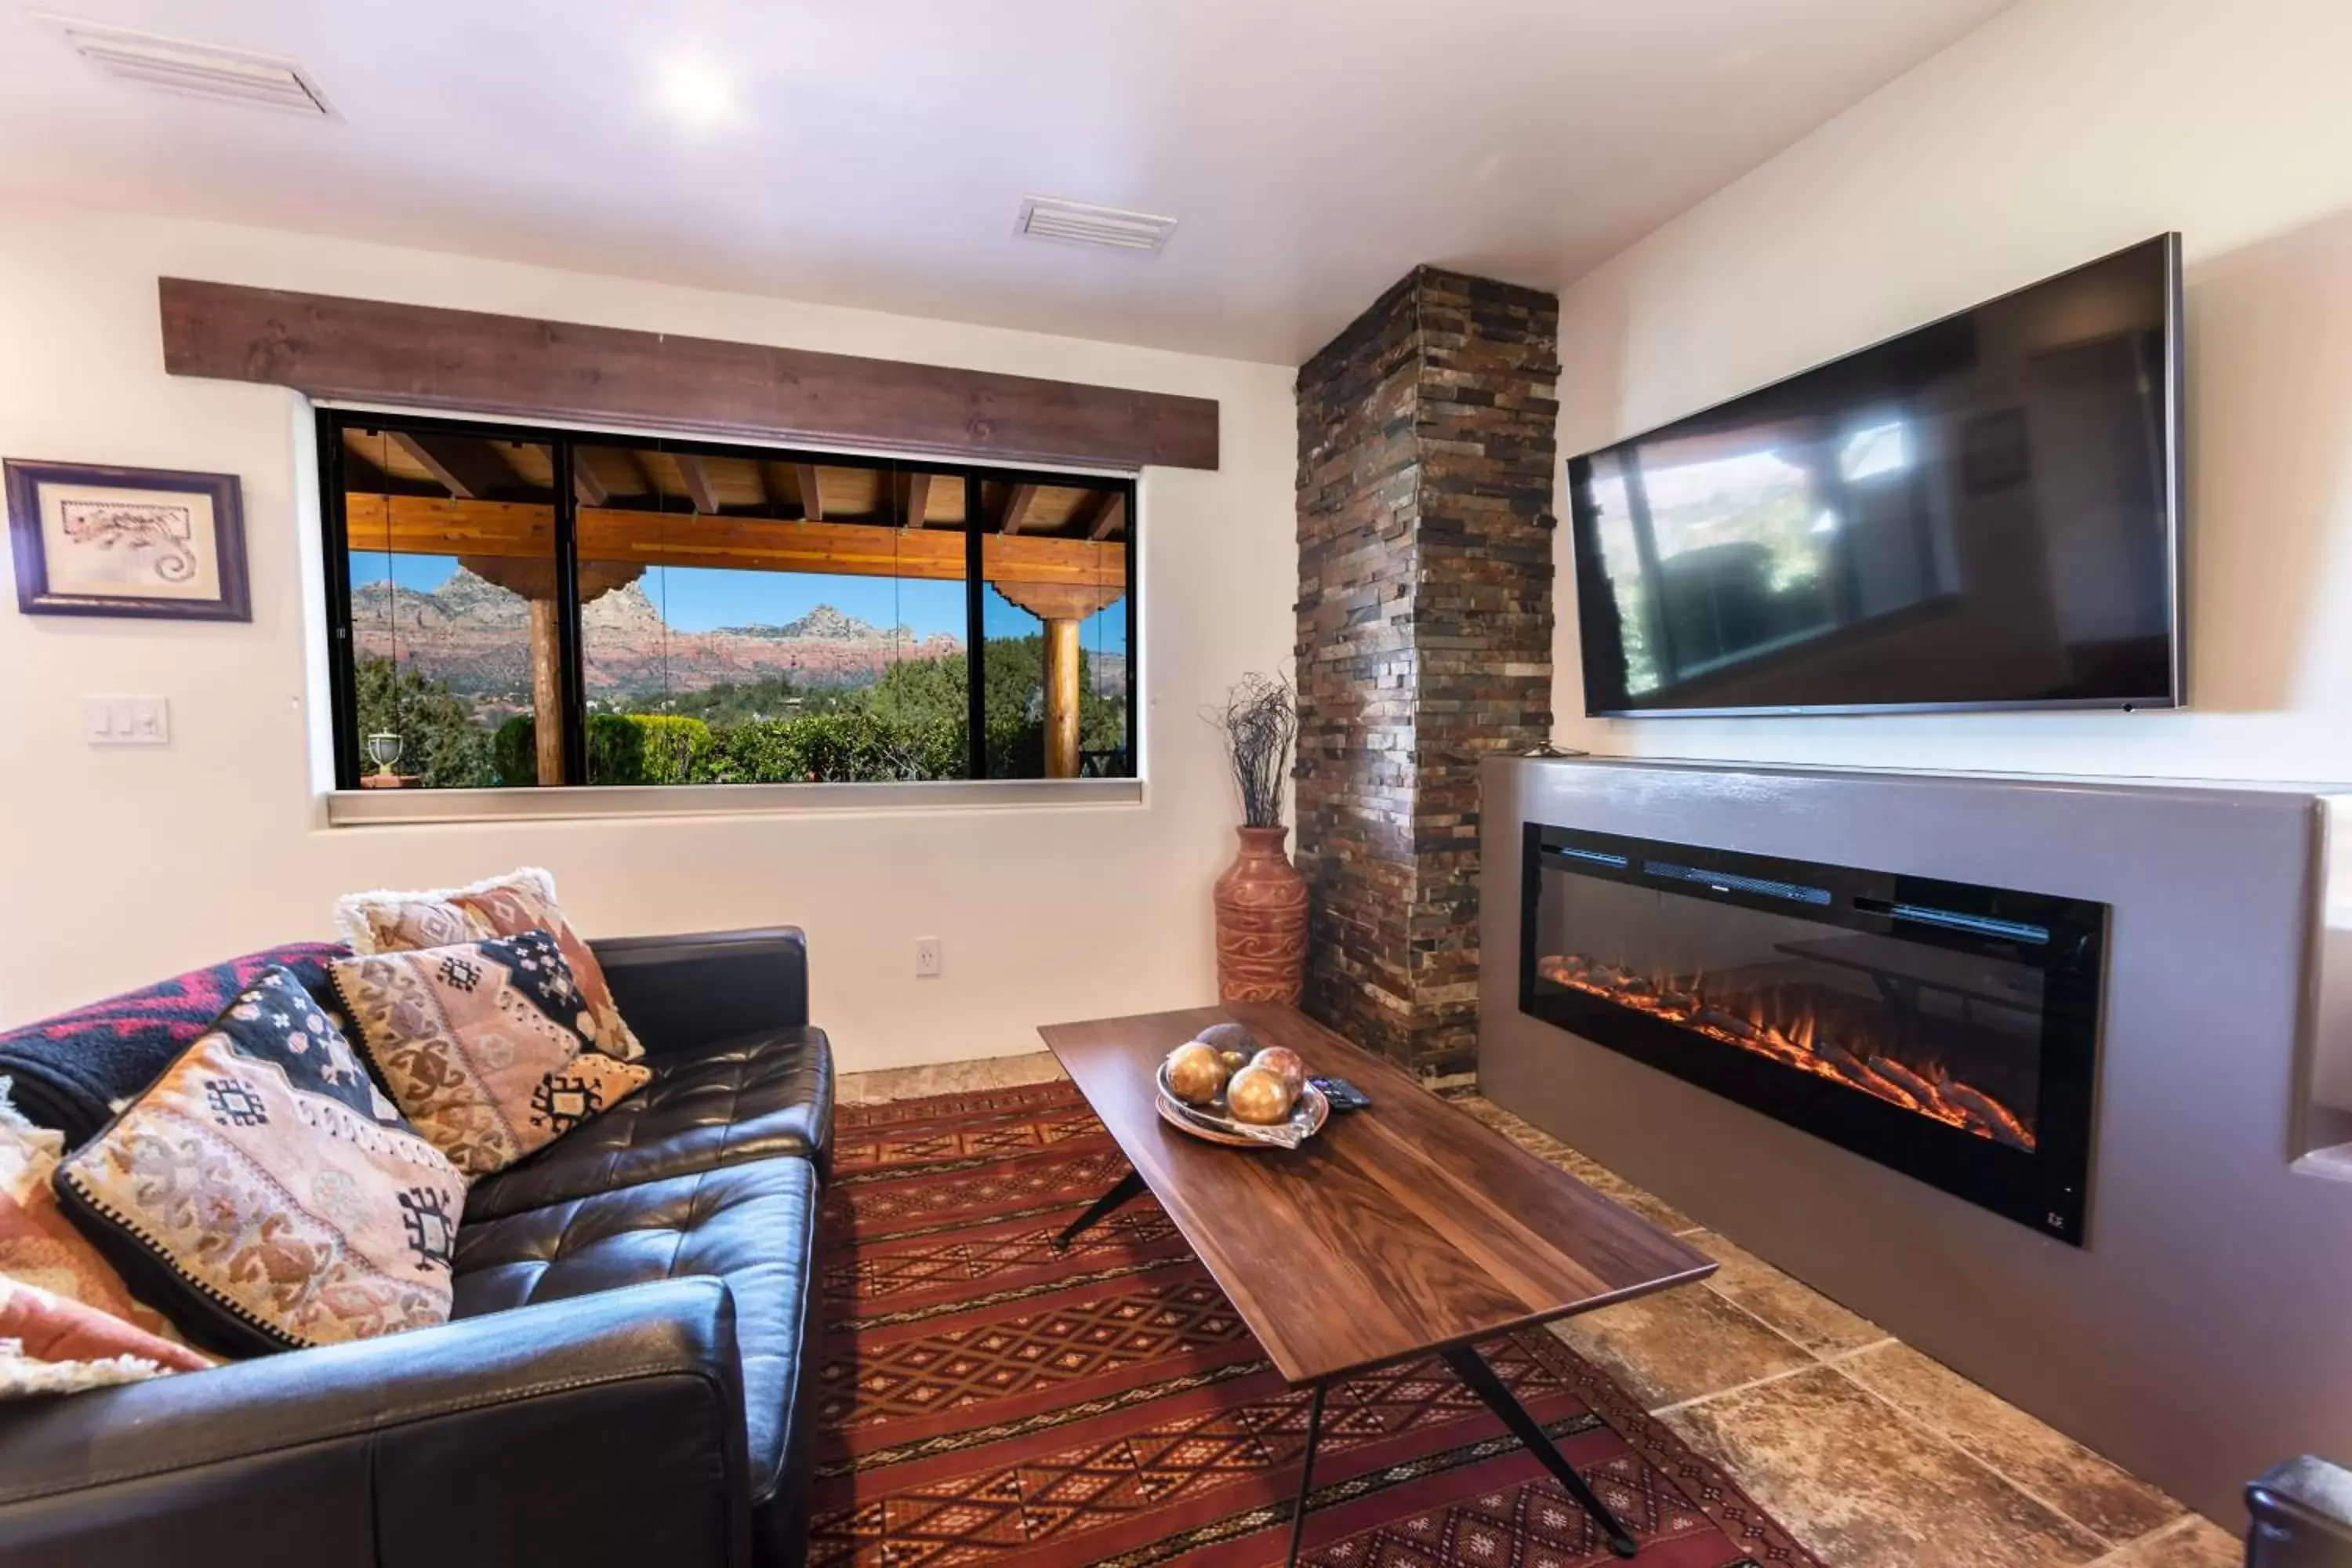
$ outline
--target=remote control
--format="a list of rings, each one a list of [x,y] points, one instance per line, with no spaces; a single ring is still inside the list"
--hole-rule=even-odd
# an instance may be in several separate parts
[[[1369,1096],[1346,1079],[1334,1077],[1312,1077],[1309,1080],[1323,1091],[1334,1113],[1341,1113],[1370,1108],[1372,1103]]]

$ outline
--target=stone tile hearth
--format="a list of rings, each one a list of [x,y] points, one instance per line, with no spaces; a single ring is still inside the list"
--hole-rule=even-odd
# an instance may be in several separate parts
[[[1834,1568],[2233,1568],[2243,1560],[2239,1541],[2164,1494],[1963,1378],[1463,1086],[1453,1094],[1465,1110],[1716,1257],[1723,1267],[1701,1286],[1622,1304],[1561,1323],[1554,1331],[1715,1459]],[[841,1099],[856,1103],[1043,1081],[1062,1076],[1050,1056],[1038,1055],[843,1076]]]
[[[840,1075],[836,1084],[836,1099],[843,1104],[865,1104],[1048,1081],[1066,1077],[1050,1053],[1024,1055]]]
[[[1834,1568],[2220,1568],[2243,1560],[2238,1540],[2162,1493],[1685,1216],[1514,1115],[1473,1095],[1461,1095],[1462,1108],[1699,1246],[1723,1266],[1699,1288],[1622,1304],[1556,1325],[1561,1339],[1611,1372],[1694,1445],[1716,1459]]]
[[[2057,1500],[2071,1518],[2109,1541],[2134,1541],[2180,1516],[2179,1503],[1910,1347],[1888,1339],[1841,1362],[1842,1372],[1959,1449],[2011,1479],[2036,1497]]]

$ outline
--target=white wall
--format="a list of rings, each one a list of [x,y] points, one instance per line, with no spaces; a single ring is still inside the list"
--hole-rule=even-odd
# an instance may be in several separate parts
[[[18,205],[0,236],[0,452],[16,458],[234,472],[242,478],[256,616],[250,626],[25,616],[0,602],[0,1023],[12,1023],[278,940],[330,934],[329,906],[339,890],[467,880],[521,862],[550,867],[577,925],[592,935],[799,922],[810,936],[815,1008],[846,1070],[1036,1049],[1039,1022],[1196,1004],[1214,998],[1208,887],[1230,854],[1235,810],[1214,734],[1196,715],[1234,677],[1288,658],[1296,575],[1291,491],[1294,416],[1290,369],[709,292],[223,226]],[[322,826],[313,791],[307,623],[320,593],[304,563],[303,403],[280,388],[171,378],[162,370],[155,280],[162,274],[483,310],[1138,387],[1220,400],[1223,461],[1219,471],[1150,470],[1142,478],[1141,647],[1149,788],[1145,805],[356,828]],[[79,739],[81,694],[162,694],[172,701],[173,744],[162,750],[92,750]],[[944,977],[912,978],[916,936],[944,939]]]
[[[2185,236],[2192,712],[1601,721],[1583,718],[1566,530],[1559,531],[1559,742],[1613,754],[1951,769],[2317,781],[2352,780],[2352,100],[2341,79],[2352,51],[2352,5],[2335,0],[2026,0],[1579,281],[1562,299],[1561,452],[1580,453],[2168,228]]]

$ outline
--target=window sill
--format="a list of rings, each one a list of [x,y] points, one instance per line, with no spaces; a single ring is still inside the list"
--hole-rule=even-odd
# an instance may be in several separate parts
[[[1140,805],[1144,784],[1138,779],[1049,780],[946,781],[930,783],[617,786],[445,790],[362,790],[329,792],[324,798],[329,826],[725,816],[780,816]]]

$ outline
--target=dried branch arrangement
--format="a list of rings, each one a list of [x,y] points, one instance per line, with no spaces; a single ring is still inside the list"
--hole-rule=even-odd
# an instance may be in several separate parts
[[[1287,679],[1252,672],[1230,689],[1223,707],[1210,710],[1203,715],[1222,729],[1244,809],[1244,826],[1281,827],[1284,782],[1288,774],[1298,728],[1296,695]]]

